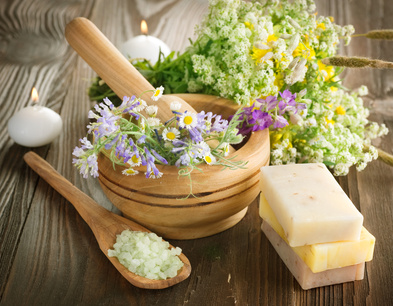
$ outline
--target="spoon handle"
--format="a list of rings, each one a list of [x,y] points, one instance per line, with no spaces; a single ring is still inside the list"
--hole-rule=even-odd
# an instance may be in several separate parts
[[[99,205],[91,198],[76,187],[56,171],[51,165],[38,155],[32,151],[28,151],[24,156],[25,161],[34,171],[54,188],[58,192],[70,202],[71,202],[81,216],[94,232],[95,225],[93,221],[97,218],[101,218],[105,220],[104,216],[110,214],[106,209]]]
[[[75,50],[89,65],[108,85],[119,97],[136,95],[134,96],[144,98],[147,104],[153,104],[151,97],[154,92],[149,92],[141,95],[146,91],[155,89],[139,72],[120,52],[96,26],[88,19],[81,17],[77,17],[67,24],[65,31],[65,36],[68,42]],[[174,100],[179,101],[182,105],[181,112],[188,111],[196,112],[190,105],[180,98],[163,96],[158,103],[154,103],[159,109],[157,117],[165,122],[174,116],[170,109],[170,103]]]

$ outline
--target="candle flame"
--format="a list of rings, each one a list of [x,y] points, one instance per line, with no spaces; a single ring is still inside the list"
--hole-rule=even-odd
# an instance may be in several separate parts
[[[148,33],[148,29],[147,24],[145,20],[142,20],[141,23],[141,32],[142,34],[147,35]]]
[[[37,103],[39,98],[38,93],[35,87],[34,86],[31,93],[31,97],[33,101],[33,102]]]

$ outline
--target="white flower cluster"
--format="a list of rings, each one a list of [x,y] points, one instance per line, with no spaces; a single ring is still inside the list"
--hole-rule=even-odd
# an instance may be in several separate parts
[[[199,37],[197,42],[193,44],[189,50],[192,54],[192,62],[194,71],[197,75],[196,80],[192,80],[188,87],[189,91],[199,91],[201,86],[210,87],[212,92],[222,96],[231,98],[239,103],[246,104],[252,99],[258,98],[262,95],[277,94],[279,88],[274,84],[275,78],[273,67],[273,59],[281,59],[286,47],[285,40],[276,37],[274,42],[268,39],[274,34],[273,25],[268,16],[263,15],[262,5],[253,4],[238,0],[226,1],[225,0],[210,1],[210,11],[201,25],[197,30]],[[257,64],[250,56],[250,51],[258,45],[263,54]],[[203,85],[195,87],[195,83]]]

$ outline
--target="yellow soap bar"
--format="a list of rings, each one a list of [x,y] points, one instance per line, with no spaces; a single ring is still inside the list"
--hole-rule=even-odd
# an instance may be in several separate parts
[[[273,247],[292,274],[298,282],[302,289],[307,290],[313,288],[360,280],[364,279],[365,262],[350,266],[322,271],[314,274],[310,269],[293,250],[269,225],[265,220],[262,224],[261,228]]]
[[[333,176],[323,163],[295,164],[261,167],[260,187],[280,224],[284,230],[288,242],[291,247],[345,240],[359,240],[363,221],[363,217],[342,189]]]
[[[345,241],[326,243],[315,244],[297,247],[292,247],[292,249],[314,273],[358,264],[372,260],[373,256],[375,241],[375,237],[362,227],[360,238],[358,241]],[[260,199],[259,214],[264,221],[269,224],[282,239],[287,242],[283,228],[282,228],[269,204],[263,194],[261,192]]]

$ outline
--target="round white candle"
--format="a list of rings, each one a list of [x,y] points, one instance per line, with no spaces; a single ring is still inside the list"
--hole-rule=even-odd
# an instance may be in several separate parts
[[[169,55],[171,51],[169,47],[165,43],[159,39],[155,37],[147,35],[139,35],[125,42],[120,48],[121,53],[127,58],[144,58],[150,61],[154,65],[158,61],[160,49],[165,57]]]
[[[51,142],[60,134],[62,127],[62,119],[56,112],[46,107],[36,105],[24,108],[15,114],[8,122],[8,132],[12,139],[18,144],[28,147],[37,147],[45,145]]]
[[[130,39],[120,46],[120,51],[127,59],[130,58],[132,59],[137,58],[144,58],[150,61],[153,65],[159,60],[160,51],[166,58],[171,52],[170,48],[161,40],[155,37],[148,35],[148,29],[146,21],[142,19],[141,26],[141,31],[143,35],[140,35]]]

